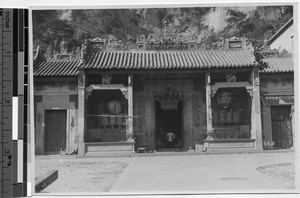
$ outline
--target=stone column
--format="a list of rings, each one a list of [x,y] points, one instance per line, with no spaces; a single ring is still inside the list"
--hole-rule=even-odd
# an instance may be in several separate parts
[[[255,139],[255,145],[256,149],[263,149],[262,140],[262,131],[261,112],[260,98],[260,94],[259,83],[260,85],[259,77],[258,68],[254,68],[252,72],[252,81],[253,85],[252,94],[252,101],[251,124],[251,139]]]
[[[211,75],[210,73],[206,73],[206,108],[207,126],[207,133],[206,131],[207,136],[206,140],[214,140],[214,137],[212,125],[212,115],[211,98]]]
[[[83,70],[79,72],[78,79],[78,130],[77,134],[78,138],[78,154],[81,155],[85,154],[84,138],[85,128],[85,81],[86,81],[85,77],[85,73]]]
[[[293,140],[293,144],[292,148],[294,151],[295,147],[295,140],[296,142],[295,135],[295,127],[294,123],[295,125],[294,119],[295,121],[295,105],[293,105],[295,104],[291,105],[291,115],[292,129]]]
[[[127,141],[132,142],[134,141],[133,124],[133,77],[130,73],[128,76],[128,128],[126,132]]]

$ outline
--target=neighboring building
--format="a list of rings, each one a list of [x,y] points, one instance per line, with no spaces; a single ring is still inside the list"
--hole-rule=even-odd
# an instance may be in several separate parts
[[[262,117],[263,139],[264,149],[276,149],[291,148],[293,147],[294,137],[292,124],[293,120],[294,110],[294,78],[293,59],[287,58],[270,58],[266,60],[269,64],[269,68],[265,70],[260,73],[260,88],[262,100]]]
[[[65,150],[69,153],[74,151],[79,147],[77,146],[78,138],[78,83],[77,68],[81,63],[79,58],[73,54],[68,54],[65,52],[61,52],[68,57],[72,56],[72,61],[56,60],[62,57],[59,55],[54,55],[53,60],[47,56],[47,61],[43,62],[37,62],[38,66],[35,66],[34,71],[34,99],[35,121],[35,152],[38,154],[53,154],[58,153],[60,149]]]
[[[35,98],[35,126],[36,154],[44,154],[57,153],[61,150],[71,153],[78,149],[78,154],[116,152],[134,152],[135,148],[144,148],[149,151],[181,150],[185,151],[193,149],[197,151],[244,150],[262,150],[263,145],[262,138],[261,118],[260,85],[258,65],[255,61],[251,44],[242,39],[235,38],[216,43],[202,43],[199,39],[178,35],[165,34],[150,34],[147,39],[143,36],[139,37],[136,43],[123,43],[112,39],[108,41],[99,38],[88,40],[82,48],[73,53],[67,53],[64,43],[60,54],[47,53],[48,60],[36,64],[34,68]]]
[[[293,42],[295,31],[293,24],[293,19],[291,19],[276,33],[271,38],[267,43],[267,50],[263,54],[267,57],[266,60],[270,67],[260,72],[260,88],[262,100],[262,121],[264,149],[273,149],[292,148],[294,145],[294,133],[293,120],[295,107],[294,106],[294,62],[293,58],[294,48]]]
[[[267,41],[267,45],[269,46],[271,50],[278,50],[279,54],[283,54],[281,53],[287,54],[291,56],[293,56],[294,50],[294,46],[295,40],[294,36],[296,31],[295,27],[293,23],[293,18],[292,18],[281,28]]]

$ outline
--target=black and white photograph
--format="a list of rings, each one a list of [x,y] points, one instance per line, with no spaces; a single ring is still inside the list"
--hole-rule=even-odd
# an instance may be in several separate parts
[[[33,194],[41,196],[54,195],[160,195],[251,194],[300,193],[297,186],[299,162],[297,124],[295,116],[297,111],[295,90],[297,79],[293,69],[297,67],[298,29],[297,7],[295,3],[273,3],[223,4],[205,4],[141,6],[104,8],[98,7],[81,8],[77,7],[47,8],[31,8],[32,37],[33,89],[33,122],[34,190]]]

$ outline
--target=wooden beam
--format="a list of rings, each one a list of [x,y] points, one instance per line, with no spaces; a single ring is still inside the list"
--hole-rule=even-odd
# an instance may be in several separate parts
[[[211,89],[214,90],[218,90],[220,88],[232,88],[247,87],[252,87],[252,84],[251,84],[247,82],[216,82],[215,84],[211,86]]]
[[[89,74],[140,74],[152,74],[157,75],[159,71],[159,74],[204,74],[208,72],[224,73],[224,72],[228,73],[241,72],[249,72],[254,68],[251,66],[247,67],[236,67],[216,68],[186,68],[166,69],[98,69],[85,69],[86,73]]]
[[[128,87],[127,87],[122,84],[91,84],[86,88],[86,92],[92,92],[94,90],[116,90],[127,91]]]

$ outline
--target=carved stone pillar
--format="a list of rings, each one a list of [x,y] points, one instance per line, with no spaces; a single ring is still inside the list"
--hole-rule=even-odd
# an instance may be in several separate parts
[[[259,77],[258,68],[254,68],[252,72],[252,81],[253,85],[252,94],[252,102],[251,125],[251,139],[255,139],[256,147],[256,149],[261,149],[263,148],[262,143],[262,130],[261,115],[260,96],[260,91],[259,86],[260,82],[259,81]]]
[[[131,142],[134,141],[133,124],[133,77],[130,73],[130,75],[128,75],[128,93],[127,91],[128,97],[128,127],[126,133],[127,141]]]
[[[83,70],[79,72],[78,79],[78,153],[79,155],[83,155],[85,152],[84,142],[85,124],[85,85],[86,81],[85,77],[85,73]]]
[[[207,133],[206,131],[207,136],[206,140],[214,140],[214,134],[212,126],[212,115],[211,98],[211,75],[210,73],[206,73],[206,106],[207,128]]]

